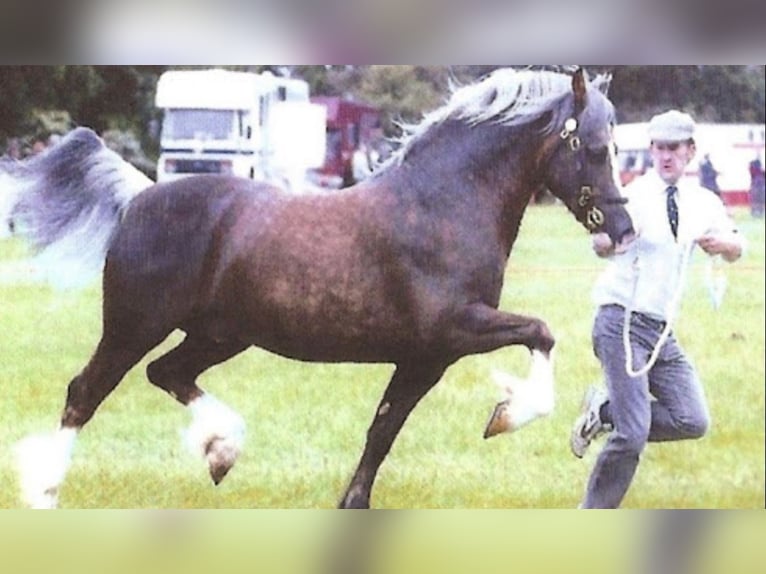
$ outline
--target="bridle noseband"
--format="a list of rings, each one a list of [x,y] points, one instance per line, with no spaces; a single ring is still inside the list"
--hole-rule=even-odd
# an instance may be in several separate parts
[[[580,212],[576,214],[589,231],[593,232],[604,224],[605,218],[603,211],[596,204],[596,200],[599,195],[592,185],[581,185],[575,204]],[[585,151],[582,147],[582,143],[577,133],[579,125],[577,119],[569,118],[565,122],[560,135],[561,140],[565,142],[570,151],[577,155],[577,172],[581,171],[585,161]],[[602,204],[624,204],[628,201],[624,198],[602,198]]]

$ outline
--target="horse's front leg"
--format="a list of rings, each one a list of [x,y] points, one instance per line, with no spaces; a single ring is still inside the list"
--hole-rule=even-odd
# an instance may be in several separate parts
[[[355,473],[339,505],[340,508],[368,508],[373,484],[380,466],[387,455],[395,439],[409,415],[416,405],[439,380],[449,364],[433,363],[425,360],[424,364],[399,364],[380,402],[368,432],[365,447]]]
[[[504,432],[512,432],[533,421],[552,412],[554,404],[554,382],[552,360],[552,351],[555,341],[546,324],[537,318],[501,312],[487,305],[477,304],[467,307],[455,317],[450,334],[456,353],[467,355],[492,351],[509,345],[525,345],[531,351],[531,368],[527,379],[520,379],[507,373],[495,372],[494,377],[502,390],[504,398],[496,406],[487,424],[484,436],[488,438]]]

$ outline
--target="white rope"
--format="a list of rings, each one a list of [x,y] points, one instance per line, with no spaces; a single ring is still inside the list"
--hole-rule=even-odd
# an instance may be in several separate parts
[[[633,370],[633,355],[630,340],[630,322],[633,311],[632,306],[635,301],[639,275],[638,256],[634,262],[635,275],[633,291],[631,299],[631,305],[625,308],[623,331],[623,342],[625,354],[625,366],[627,374],[631,377],[639,377],[644,375],[652,369],[658,359],[661,350],[670,334],[675,317],[680,305],[681,295],[685,286],[688,264],[695,244],[692,240],[684,249],[679,270],[677,283],[666,318],[666,324],[652,352],[648,361],[642,368],[637,370]]]
[[[716,255],[709,260],[706,266],[706,271],[705,275],[707,287],[713,309],[718,310],[722,304],[727,288],[727,277],[724,271],[720,256]]]

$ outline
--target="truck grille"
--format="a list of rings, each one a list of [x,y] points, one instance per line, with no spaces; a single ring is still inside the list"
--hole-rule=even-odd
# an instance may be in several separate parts
[[[218,160],[174,160],[175,173],[200,173],[213,174],[222,173],[222,162]]]

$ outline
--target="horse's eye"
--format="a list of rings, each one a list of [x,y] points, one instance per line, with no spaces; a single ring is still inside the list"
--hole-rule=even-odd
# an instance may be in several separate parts
[[[598,164],[603,164],[606,162],[608,154],[608,147],[604,146],[605,147],[594,148],[586,148],[586,154],[588,159],[591,163]]]

